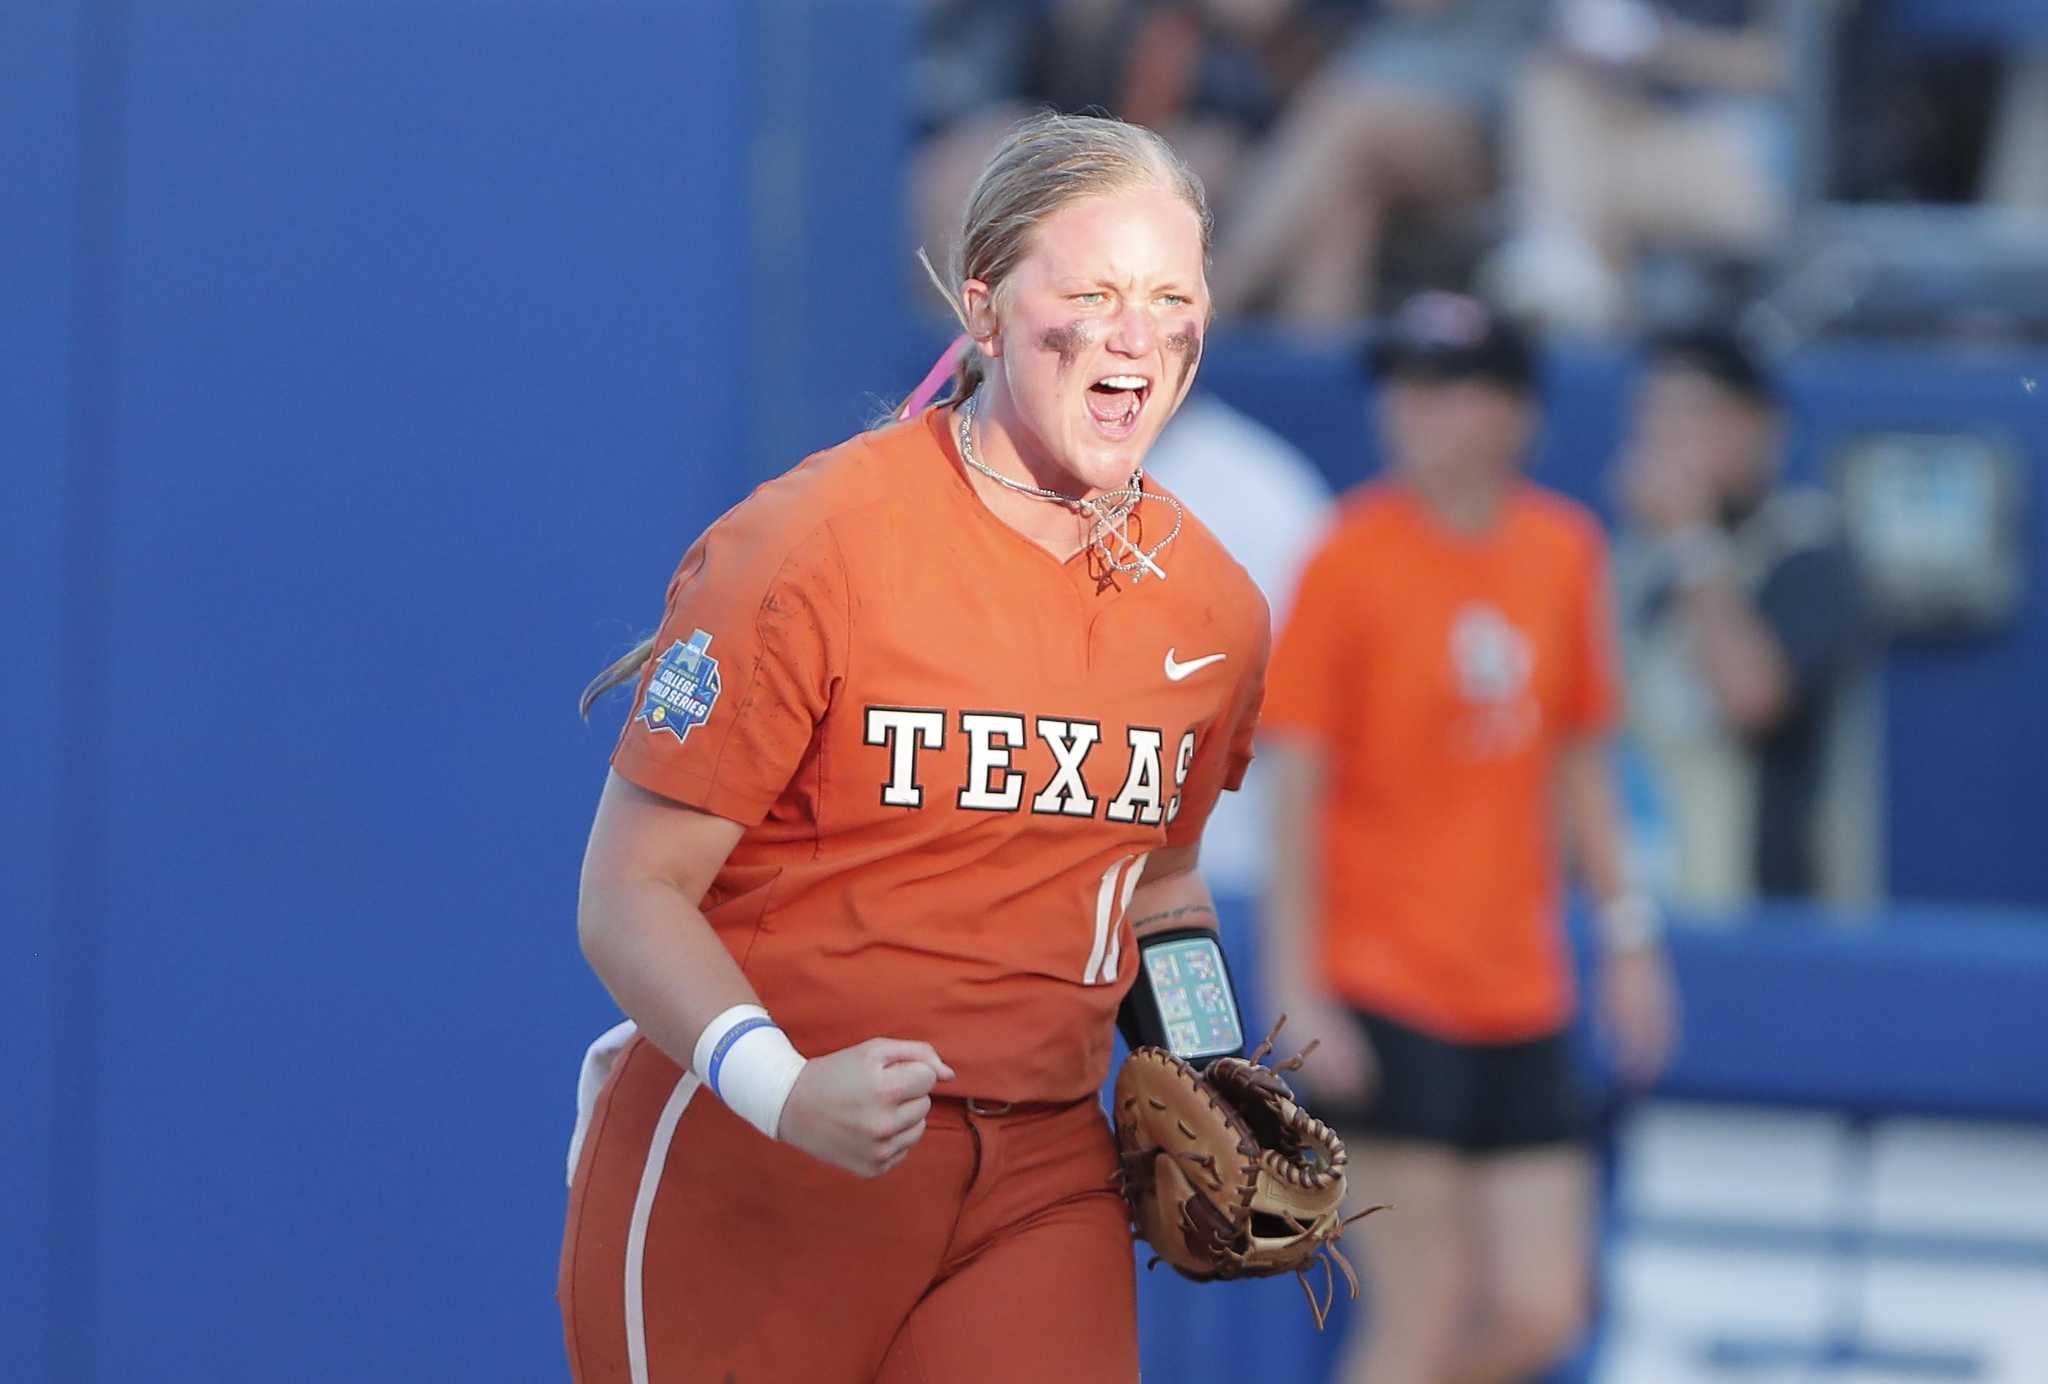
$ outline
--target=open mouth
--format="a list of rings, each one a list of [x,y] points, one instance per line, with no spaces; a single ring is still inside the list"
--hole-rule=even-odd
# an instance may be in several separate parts
[[[1123,439],[1134,432],[1152,388],[1152,382],[1148,377],[1134,374],[1115,374],[1098,379],[1087,390],[1087,410],[1098,431],[1112,439]]]

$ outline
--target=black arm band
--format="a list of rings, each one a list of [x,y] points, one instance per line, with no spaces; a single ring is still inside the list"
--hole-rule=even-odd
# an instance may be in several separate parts
[[[1219,1056],[1241,1055],[1245,1046],[1243,1025],[1227,963],[1215,931],[1204,928],[1187,928],[1151,934],[1138,941],[1139,972],[1118,1014],[1118,1026],[1130,1047],[1157,1046],[1199,1067]]]

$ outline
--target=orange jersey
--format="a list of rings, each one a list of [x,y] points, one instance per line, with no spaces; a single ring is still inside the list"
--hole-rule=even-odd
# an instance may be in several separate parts
[[[1552,770],[1561,744],[1605,729],[1616,712],[1603,537],[1593,516],[1568,500],[1526,482],[1517,489],[1492,532],[1468,538],[1441,527],[1405,487],[1372,485],[1351,500],[1304,575],[1274,654],[1266,728],[1314,740],[1327,758],[1320,822],[1321,910],[1318,950],[1324,975],[1342,998],[1461,1041],[1505,1041],[1528,1037],[1565,1024],[1573,999],[1559,918],[1560,882],[1552,820]]]
[[[1168,575],[1099,585],[1085,552],[1064,564],[999,520],[972,491],[955,455],[950,408],[848,440],[765,485],[714,524],[686,555],[669,589],[665,618],[611,763],[625,779],[747,827],[702,905],[714,928],[799,1051],[815,1056],[880,1035],[930,1041],[959,1075],[940,1091],[1000,1101],[1069,1100],[1097,1090],[1108,1069],[1115,1012],[1136,971],[1127,910],[1150,851],[1195,841],[1219,791],[1237,786],[1250,759],[1267,653],[1267,609],[1253,582],[1193,516],[1157,559]],[[1148,546],[1172,527],[1171,506],[1148,499],[1139,516]]]

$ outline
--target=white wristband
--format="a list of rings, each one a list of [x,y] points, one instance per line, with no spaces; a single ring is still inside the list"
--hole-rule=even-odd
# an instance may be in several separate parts
[[[779,1121],[790,1092],[806,1062],[760,1005],[735,1005],[713,1018],[700,1035],[693,1052],[693,1070],[728,1107],[772,1140],[778,1136]]]

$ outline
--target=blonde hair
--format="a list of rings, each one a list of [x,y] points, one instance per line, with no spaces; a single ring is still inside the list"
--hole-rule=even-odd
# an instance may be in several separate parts
[[[1198,216],[1205,265],[1211,248],[1214,223],[1200,179],[1165,139],[1146,127],[1105,116],[1067,115],[1048,110],[1027,118],[1008,131],[989,158],[970,193],[950,267],[953,286],[972,278],[988,284],[1000,301],[1010,274],[1029,252],[1032,232],[1067,205],[1089,197],[1158,186],[1178,194]],[[586,720],[594,703],[608,691],[640,676],[656,645],[651,635],[594,677],[579,697],[579,711]],[[972,342],[959,355],[951,397],[964,400],[986,377],[988,360]],[[922,251],[918,253],[935,285],[964,328],[967,314],[955,288],[942,281]]]
[[[587,721],[594,704],[608,691],[627,682],[636,680],[653,654],[657,638],[650,634],[628,652],[609,665],[586,685],[579,697],[579,715]]]
[[[1105,116],[1065,115],[1048,109],[1013,126],[991,154],[970,193],[950,265],[952,286],[972,278],[987,283],[1001,301],[1010,274],[1029,252],[1032,232],[1069,204],[1093,196],[1158,186],[1178,194],[1198,216],[1205,265],[1211,249],[1213,221],[1201,180],[1165,139],[1146,127]],[[960,355],[951,397],[964,400],[986,376],[988,360],[972,342]],[[941,281],[926,258],[924,266],[964,329],[967,325],[966,312],[955,288]]]

